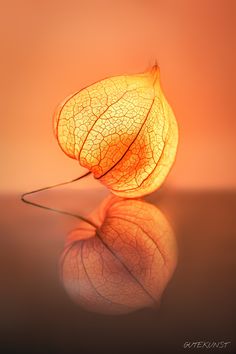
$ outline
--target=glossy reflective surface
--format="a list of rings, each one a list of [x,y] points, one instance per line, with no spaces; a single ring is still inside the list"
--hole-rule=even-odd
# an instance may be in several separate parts
[[[114,352],[133,353],[140,352],[151,353],[164,352],[171,353],[186,352],[182,346],[187,340],[232,341],[229,348],[233,352],[235,346],[233,320],[235,316],[235,258],[234,251],[236,244],[235,236],[236,230],[235,212],[236,208],[236,194],[232,192],[176,192],[163,189],[146,200],[156,205],[174,224],[179,251],[179,262],[176,270],[162,297],[161,305],[158,310],[144,309],[128,315],[118,316],[105,316],[88,312],[73,303],[64,290],[58,275],[58,261],[64,245],[66,231],[75,227],[76,221],[22,204],[16,195],[2,195],[0,254],[1,263],[0,272],[1,319],[0,320],[1,344],[5,352],[37,352],[74,353]],[[89,210],[90,201],[82,191],[77,192],[68,190],[46,194],[43,200],[55,206],[75,204],[73,208],[81,212],[83,207]],[[103,190],[97,197],[97,205],[104,197]],[[95,208],[95,201],[90,209]]]

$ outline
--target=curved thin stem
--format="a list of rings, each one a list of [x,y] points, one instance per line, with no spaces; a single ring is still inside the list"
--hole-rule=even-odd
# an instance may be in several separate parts
[[[41,208],[47,210],[55,212],[66,215],[71,216],[86,222],[87,223],[96,228],[97,228],[97,225],[91,221],[87,219],[82,216],[78,215],[65,211],[49,207],[33,202],[27,199],[26,198],[27,195],[29,195],[46,190],[52,189],[60,186],[72,183],[81,179],[92,173],[90,172],[86,172],[85,174],[74,179],[69,181],[64,182],[49,186],[38,189],[28,192],[25,193],[21,195],[21,200],[25,203]]]

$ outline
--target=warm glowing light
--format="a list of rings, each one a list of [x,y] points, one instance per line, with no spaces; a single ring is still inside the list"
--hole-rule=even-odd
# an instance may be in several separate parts
[[[96,179],[105,185],[115,194],[125,197],[139,197],[150,193],[157,189],[165,179],[175,159],[178,137],[177,123],[170,107],[163,93],[160,85],[159,68],[155,65],[152,70],[142,74],[112,77],[96,83],[67,98],[58,108],[54,122],[55,132],[60,146],[67,155],[78,160],[80,164],[90,170]]]

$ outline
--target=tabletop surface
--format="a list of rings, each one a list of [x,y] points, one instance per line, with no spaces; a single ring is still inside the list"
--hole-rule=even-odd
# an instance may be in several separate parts
[[[1,195],[0,274],[0,330],[2,353],[109,353],[172,353],[199,352],[199,350],[183,348],[185,342],[231,342],[222,352],[235,352],[236,347],[235,334],[235,278],[236,262],[234,254],[236,243],[236,193],[232,191],[171,191],[163,189],[145,199],[158,206],[174,225],[178,247],[178,262],[176,270],[162,297],[159,310],[144,309],[123,316],[109,316],[87,312],[71,301],[63,287],[58,275],[58,261],[64,245],[66,232],[76,224],[76,220],[23,204],[19,195]],[[44,202],[53,205],[63,205],[64,201],[74,204],[79,213],[89,209],[90,199],[85,199],[82,192],[67,189],[53,194],[45,194]],[[104,198],[102,193],[98,199]]]

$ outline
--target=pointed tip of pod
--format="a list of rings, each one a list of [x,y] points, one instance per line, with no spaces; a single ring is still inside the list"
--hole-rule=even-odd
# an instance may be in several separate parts
[[[156,58],[154,65],[152,67],[151,72],[155,72],[153,73],[160,71],[160,69],[159,65],[157,61],[157,60]]]
[[[154,62],[153,64],[153,62],[149,65],[148,66],[144,73],[147,74],[152,75],[150,76],[155,76],[159,74],[160,70],[160,67],[157,61],[157,58]]]
[[[150,70],[149,73],[150,74],[153,81],[153,85],[155,85],[155,83],[159,80],[160,74],[160,68],[157,62],[157,59],[154,64]]]

